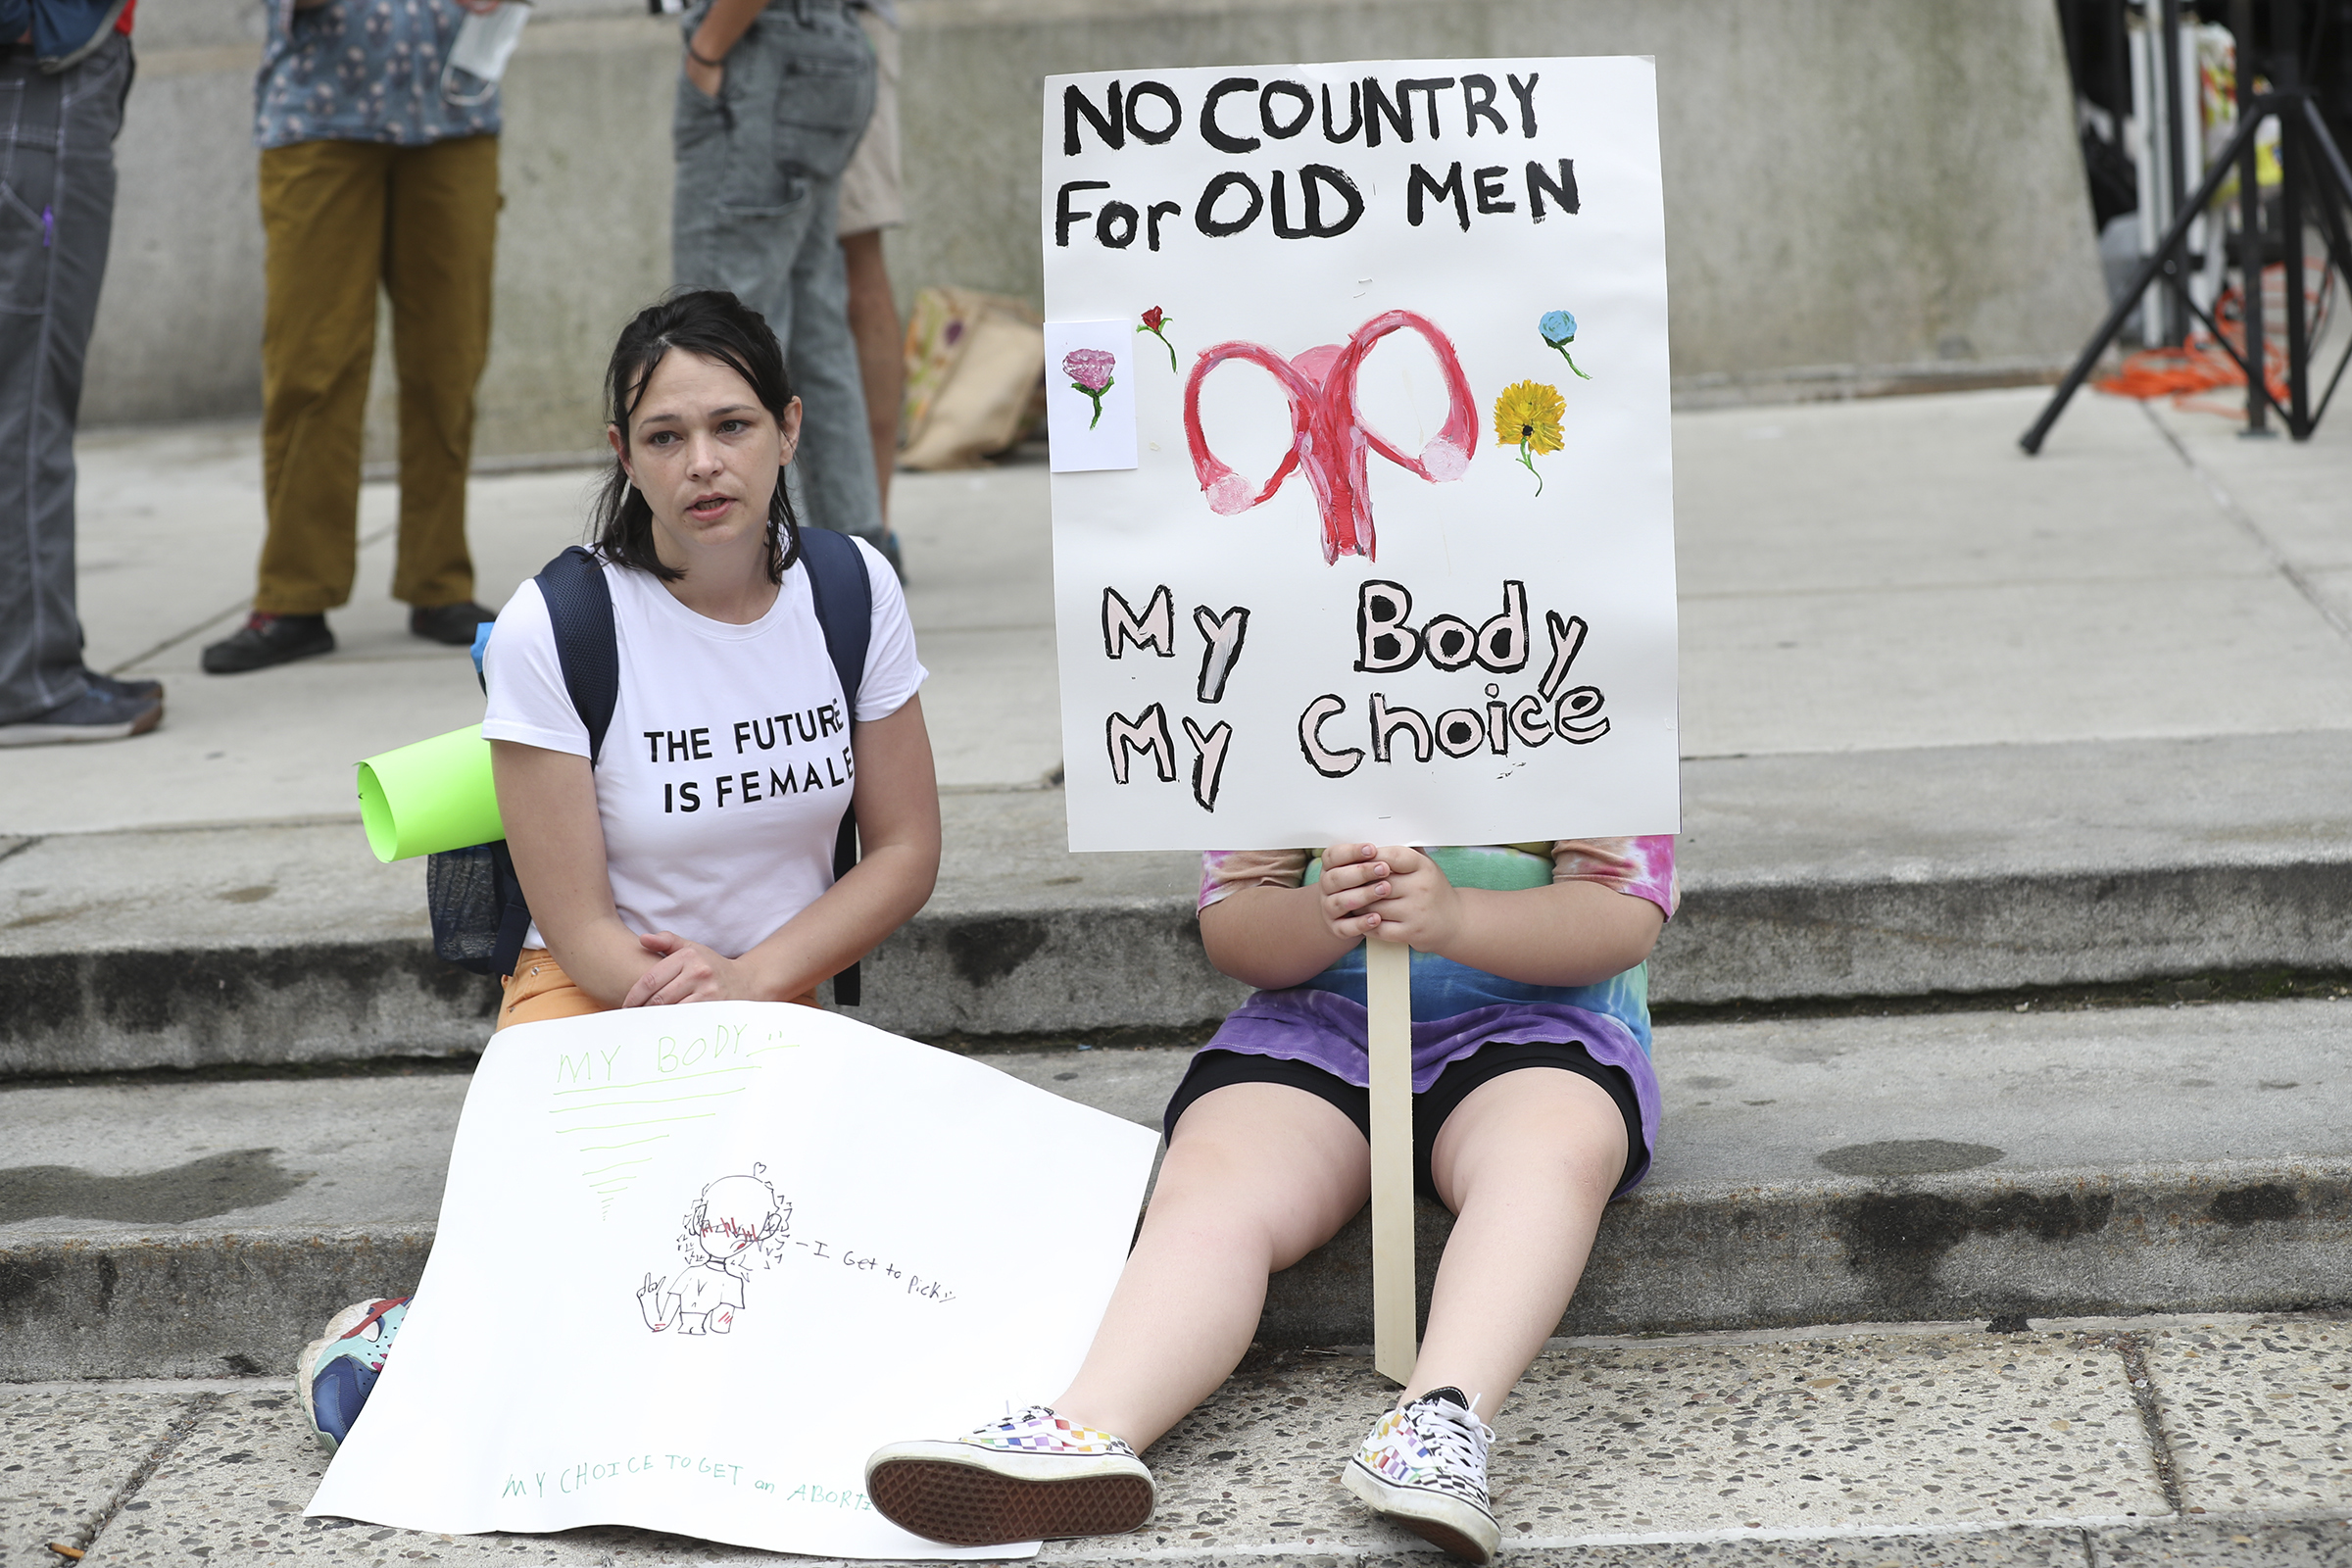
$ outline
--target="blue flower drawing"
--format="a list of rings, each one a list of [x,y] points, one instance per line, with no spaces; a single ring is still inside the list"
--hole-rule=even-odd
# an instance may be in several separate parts
[[[1576,319],[1572,313],[1564,310],[1553,310],[1543,315],[1539,322],[1539,329],[1545,342],[1560,353],[1571,370],[1581,379],[1592,379],[1576,366],[1568,351],[1568,345],[1575,340],[1578,328]]]

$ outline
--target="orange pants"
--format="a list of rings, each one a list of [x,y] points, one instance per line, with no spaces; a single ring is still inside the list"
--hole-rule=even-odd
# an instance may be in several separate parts
[[[525,948],[517,956],[515,973],[503,978],[504,997],[496,1028],[559,1018],[583,1016],[612,1009],[579,989],[545,948]],[[819,1005],[814,987],[808,992],[788,1000],[795,1004],[814,1007]]]

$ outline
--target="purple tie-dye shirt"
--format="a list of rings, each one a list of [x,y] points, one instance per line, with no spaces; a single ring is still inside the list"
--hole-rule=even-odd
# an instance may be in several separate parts
[[[1512,982],[1439,956],[1412,954],[1413,1090],[1424,1093],[1448,1064],[1490,1044],[1574,1041],[1600,1063],[1621,1069],[1633,1085],[1641,1110],[1646,1152],[1621,1191],[1631,1190],[1645,1175],[1659,1130],[1660,1095],[1651,1061],[1645,963],[1591,986],[1553,987]],[[1364,959],[1360,946],[1298,988],[1252,994],[1202,1049],[1301,1060],[1359,1087],[1367,1084]],[[1652,903],[1670,919],[1679,904],[1671,835],[1431,850],[1455,884],[1509,890],[1561,881],[1592,881]],[[1206,852],[1199,906],[1203,909],[1247,886],[1299,887],[1309,878],[1310,851]]]

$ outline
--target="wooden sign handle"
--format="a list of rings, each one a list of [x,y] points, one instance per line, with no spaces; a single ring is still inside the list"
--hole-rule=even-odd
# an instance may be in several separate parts
[[[1409,947],[1366,939],[1366,956],[1371,1135],[1370,1148],[1375,1369],[1398,1385],[1408,1383],[1417,1357],[1417,1290],[1414,1228],[1412,1068]]]

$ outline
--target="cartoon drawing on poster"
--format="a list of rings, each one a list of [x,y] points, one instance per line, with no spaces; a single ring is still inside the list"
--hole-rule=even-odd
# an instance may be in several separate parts
[[[861,1491],[865,1456],[906,1430],[958,1430],[980,1413],[1048,1397],[1073,1375],[1120,1271],[1158,1142],[1154,1132],[1033,1088],[988,1066],[803,1005],[714,1002],[519,1025],[495,1035],[474,1076],[455,1142],[435,1248],[363,1412],[313,1500],[310,1512],[436,1532],[551,1531],[595,1523],[627,1524],[772,1550],[877,1559],[1026,1555],[1023,1547],[959,1550],[904,1534],[872,1510]],[[1002,1167],[1005,1149],[1046,1148],[1085,1181],[987,1183],[969,1175]],[[515,1215],[529,1215],[528,1300],[563,1303],[564,1355],[544,1354],[544,1313],[519,1311]],[[822,1421],[778,1420],[792,1409],[824,1411]]]
[[[735,1315],[747,1309],[745,1295],[752,1267],[771,1268],[789,1238],[790,1207],[763,1178],[766,1166],[755,1163],[749,1175],[724,1176],[707,1186],[688,1210],[675,1246],[686,1265],[671,1276],[659,1278],[650,1271],[636,1294],[648,1328],[658,1333],[674,1326],[681,1335],[725,1334],[732,1328]]]
[[[1053,428],[1057,617],[1072,849],[1288,848],[1355,832],[1423,845],[1673,832],[1679,825],[1672,499],[1662,208],[1652,62],[1616,58],[1388,62],[1085,74],[1045,83],[1043,219],[1050,364],[1068,334],[1119,326],[1071,348],[1152,341],[1149,358],[1121,360],[1114,392],[1132,400],[1133,466],[1061,458],[1065,424],[1085,424],[1089,402],[1070,392]]]

